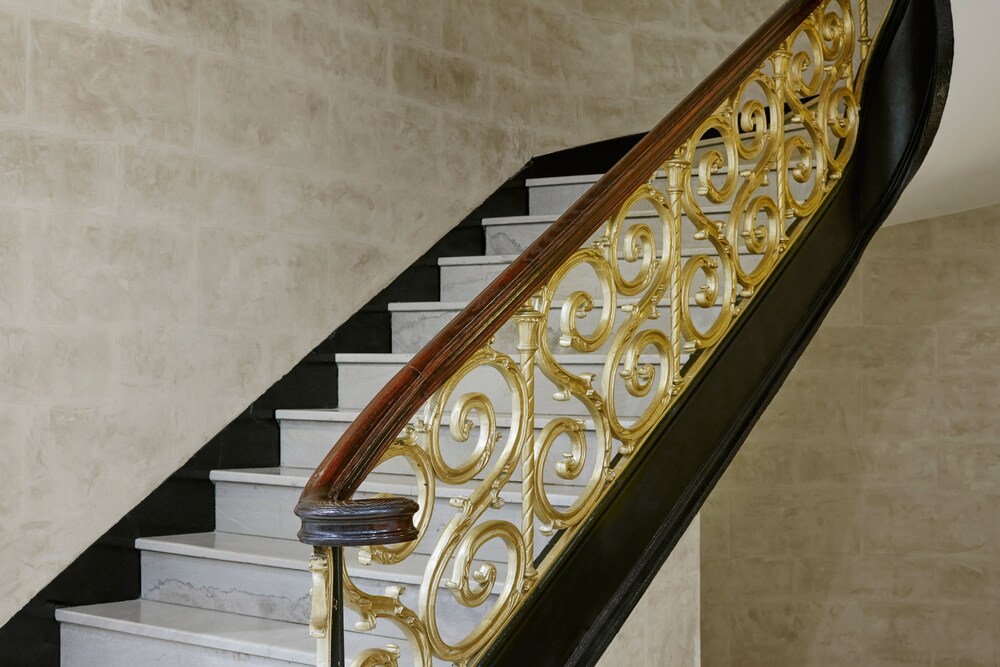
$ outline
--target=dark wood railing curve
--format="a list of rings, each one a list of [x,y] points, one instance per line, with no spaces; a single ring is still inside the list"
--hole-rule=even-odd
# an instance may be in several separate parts
[[[336,526],[348,501],[421,406],[549,279],[560,266],[590,238],[640,185],[659,168],[780,45],[824,0],[788,0],[773,15],[531,245],[394,376],[357,417],[310,477],[295,511],[303,521],[302,541],[318,546],[335,546],[358,542],[351,527],[361,528],[360,516],[370,504],[371,515],[385,526],[386,535],[380,539],[379,530],[370,526],[365,531],[370,543],[398,541],[406,527],[400,524],[416,511],[416,503],[392,505],[391,517],[384,514],[387,504],[355,500],[346,525]]]

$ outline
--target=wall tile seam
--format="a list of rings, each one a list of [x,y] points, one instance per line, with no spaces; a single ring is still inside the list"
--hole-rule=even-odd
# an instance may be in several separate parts
[[[107,34],[139,40],[161,47],[182,51],[189,57],[197,57],[196,66],[206,58],[213,58],[239,64],[249,68],[259,68],[267,72],[282,75],[291,80],[303,83],[318,84],[321,88],[335,82],[325,77],[310,77],[270,62],[247,58],[164,37],[160,37],[150,34],[79,21],[45,13],[30,8],[29,14],[39,14],[38,18],[31,17],[28,30],[31,35],[35,33],[31,27],[37,20],[66,23],[85,28],[96,34]],[[381,90],[382,86],[374,86],[368,90]],[[361,85],[355,80],[351,80],[352,85]],[[319,93],[328,97],[330,92]]]
[[[31,9],[21,7],[25,41],[24,99],[23,119],[19,126],[23,128],[29,128],[29,119],[33,117],[35,92],[34,87],[34,79],[31,75],[34,62],[34,45],[33,32],[30,28],[31,22]]]
[[[6,10],[12,13],[17,12],[23,12],[27,15],[28,23],[35,17],[46,19],[55,19],[89,27],[98,28],[110,28],[109,24],[98,23],[65,16],[58,13],[36,8],[30,4],[24,3],[8,2],[0,0],[0,10]]]
[[[7,122],[0,120],[0,133],[7,131],[16,131],[74,141],[82,144],[110,146],[116,147],[120,144],[164,150],[174,150],[180,152],[185,152],[174,144],[165,144],[154,142],[139,144],[123,140],[117,137],[105,136],[95,137],[84,132],[76,132],[58,127],[45,126],[29,123],[25,125]]]
[[[316,232],[305,229],[286,229],[276,225],[276,221],[269,217],[267,227],[244,230],[237,229],[230,227],[206,224],[198,226],[196,230],[201,230],[234,234],[242,234],[275,240],[283,239],[296,242],[301,245],[319,241],[356,248],[375,249],[382,249],[377,243],[365,241],[372,235],[355,233],[352,230],[331,226],[328,232]],[[349,234],[350,238],[344,239],[345,231]],[[373,237],[372,241],[378,241],[377,237]]]
[[[268,55],[266,59],[253,58],[207,47],[181,39],[160,35],[154,32],[135,28],[115,27],[68,17],[59,14],[8,3],[0,3],[0,7],[5,7],[27,13],[30,18],[29,23],[36,19],[60,21],[87,28],[95,32],[101,32],[142,39],[161,46],[169,46],[234,60],[247,64],[260,66],[273,71],[302,76],[306,80],[312,80],[321,83],[327,81],[321,77],[312,78],[304,75],[300,72],[283,67],[272,62],[273,34],[268,38]],[[515,66],[500,65],[488,59],[478,59],[463,51],[431,46],[426,42],[405,33],[389,31],[393,39],[386,40],[386,44],[395,41],[433,52],[456,56],[468,61],[517,72],[523,72]],[[619,24],[633,29],[629,32],[661,37],[701,37],[709,39],[720,37],[720,33],[712,31],[692,31],[681,28],[667,31],[651,31],[643,24],[623,23]],[[377,37],[387,34],[379,29],[361,25],[346,23],[351,29]],[[722,38],[744,39],[746,34],[736,32],[732,33],[721,33]],[[305,9],[297,9],[290,12],[302,14],[317,14]],[[591,19],[600,22],[612,22],[600,19]]]
[[[433,45],[418,37],[410,33],[391,30],[384,31],[376,31],[381,35],[386,35],[390,44],[394,43],[435,53],[443,54],[451,54],[452,52],[445,49],[443,44]]]
[[[33,132],[71,140],[86,144],[105,144],[117,146],[122,143],[130,144],[132,138],[120,136],[117,129],[108,134],[95,135],[84,131],[74,131],[62,125],[52,124],[43,124],[30,121],[23,126],[7,123],[0,121],[0,128],[11,127]],[[146,139],[142,146],[161,149],[173,149],[182,150],[179,144],[160,141],[153,139]],[[193,118],[195,127],[197,127],[197,118]]]
[[[293,6],[286,1],[277,0],[282,4],[275,3],[275,0],[267,0],[268,4],[266,9],[272,22],[276,12],[297,13],[326,21],[333,21],[334,17],[330,10],[315,10],[307,6]],[[336,17],[336,22],[341,25],[345,25],[349,27],[384,33],[386,28],[382,25],[384,18],[381,12],[377,10],[378,16],[376,25],[371,25],[343,18],[339,13]]]
[[[470,114],[452,106],[436,105],[418,97],[410,97],[397,92],[390,94],[389,101],[397,99],[426,110],[440,112],[443,119],[450,116],[449,120],[467,123],[474,122],[486,123],[480,120],[478,116],[470,118]],[[504,115],[498,117],[491,115],[490,120],[509,123],[508,127],[525,130],[536,133],[542,132],[529,118],[523,121]],[[495,96],[500,92],[498,87],[494,86],[488,91]],[[545,83],[543,78],[535,80],[529,80],[529,84]],[[572,100],[582,99],[584,95],[573,95]]]
[[[29,20],[29,9],[22,7],[11,8],[0,5],[0,9],[4,9],[17,20],[17,27],[23,32],[24,64],[24,68],[21,73],[23,77],[24,84],[23,97],[21,108],[17,113],[18,118],[14,124],[23,126],[27,123],[28,113],[28,100],[32,91],[29,88],[29,76],[31,64],[30,53],[31,55],[31,45],[30,32],[28,28]]]
[[[197,54],[195,65],[195,113],[194,144],[193,149],[195,155],[202,156],[203,134],[203,110],[202,103],[205,92],[204,83],[204,54]],[[119,183],[119,191],[121,188],[122,183]]]
[[[329,101],[331,93],[330,87],[349,84],[363,88],[370,92],[379,91],[381,87],[368,88],[360,85],[355,81],[343,82],[320,78],[312,78],[298,75],[292,71],[270,63],[265,64],[247,61],[230,55],[213,52],[202,49],[200,50],[201,57],[198,61],[198,66],[202,68],[218,63],[234,66],[245,71],[262,72],[274,75],[278,75],[286,82],[301,84],[311,92]]]
[[[5,322],[8,324],[14,324],[26,328],[29,324],[27,316],[28,305],[31,297],[28,277],[30,268],[26,250],[26,232],[27,222],[19,215],[13,225],[17,231],[16,256],[17,273],[21,280],[19,295],[20,302],[14,305],[14,316]]]
[[[121,143],[115,143],[115,150],[114,177],[114,191],[112,194],[112,211],[116,214],[120,215],[121,209],[120,196],[122,185],[124,167],[121,155],[123,149]]]
[[[122,213],[117,211],[105,212],[95,212],[91,210],[59,207],[55,206],[25,206],[11,205],[0,208],[0,213],[11,213],[36,214],[44,216],[51,214],[63,216],[85,216],[73,221],[77,226],[98,229],[118,229],[124,227],[134,227],[138,229],[148,229],[158,226],[190,231],[205,229],[232,230],[233,226],[229,225],[183,221],[179,219],[159,218],[148,216]],[[255,227],[247,231],[266,231],[266,227]]]
[[[337,82],[341,79],[325,75],[310,76],[299,70],[285,67],[278,63],[274,62],[276,58],[274,51],[276,47],[273,32],[274,27],[272,23],[267,52],[267,62],[263,64],[278,71],[294,74],[315,82],[326,85]],[[379,30],[367,28],[358,28],[350,27],[351,31],[361,33],[377,39],[387,52],[393,37]],[[363,79],[348,79],[349,82],[355,85],[362,85]],[[334,25],[332,29],[337,30],[344,34],[342,26]],[[367,87],[371,90],[380,89],[384,86],[375,86]],[[388,77],[388,69],[384,74]]]
[[[497,64],[492,61],[475,59],[459,52],[435,51],[417,45],[418,49],[433,55],[440,55],[459,60],[472,65],[482,65],[482,70],[485,75],[483,79],[489,82],[487,86],[494,95],[498,92],[497,76],[514,74],[525,81],[525,87],[541,84],[551,83],[548,78],[537,75],[530,71],[530,66],[527,70],[501,64]],[[395,77],[389,76],[392,81],[391,95],[445,110],[457,114],[462,113],[455,109],[456,105],[448,104],[437,105],[427,102],[424,98],[405,95],[396,90]],[[559,89],[563,92],[574,93],[580,88],[567,82],[562,86],[553,83],[554,88]],[[389,71],[392,72],[397,49],[393,47],[398,43],[392,43],[390,50],[390,56]],[[582,98],[586,97],[586,93],[576,96]],[[402,44],[403,47],[414,48],[409,45]]]
[[[244,55],[237,55],[230,52],[217,50],[182,39],[161,34],[154,31],[133,27],[126,27],[123,22],[124,3],[118,4],[119,25],[112,25],[74,18],[55,12],[7,2],[0,2],[0,8],[12,8],[27,12],[30,24],[36,20],[55,21],[72,24],[97,32],[137,38],[161,46],[167,46],[234,58],[246,63],[267,66],[268,62]],[[264,47],[269,56],[271,17],[274,10],[269,6],[265,6],[265,13],[268,17],[268,31],[269,37]]]
[[[197,51],[206,51],[211,52],[204,48],[192,46],[182,42],[131,31],[115,26],[110,26],[71,18],[36,9],[31,7],[28,11],[30,16],[29,24],[42,23],[61,23],[85,29],[90,33],[108,35],[132,39],[163,48],[168,48],[181,51],[188,51],[190,56]]]

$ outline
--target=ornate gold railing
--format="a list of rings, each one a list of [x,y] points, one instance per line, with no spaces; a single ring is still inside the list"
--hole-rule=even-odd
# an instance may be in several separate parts
[[[866,0],[790,1],[705,84],[594,188],[395,378],[363,413],[313,477],[297,511],[303,519],[303,540],[316,545],[313,632],[320,640],[320,664],[337,661],[335,599],[340,597],[334,572],[343,577],[343,602],[360,615],[359,630],[390,622],[407,640],[414,665],[430,665],[433,659],[468,665],[490,644],[573,537],[672,406],[808,226],[852,156],[858,125],[860,80],[869,51]],[[429,558],[414,607],[402,602],[400,585],[380,594],[361,590],[341,567],[339,547],[359,544],[361,561],[393,565],[421,550]],[[414,476],[419,512],[411,502],[381,498],[350,500],[370,469],[397,459],[406,463]],[[442,598],[479,612],[461,631],[446,633],[439,617]],[[354,665],[397,665],[400,647],[371,648],[354,659]],[[434,501],[442,488],[451,488],[449,506]],[[502,350],[497,331],[517,342]],[[518,510],[503,507],[511,497],[519,500]]]

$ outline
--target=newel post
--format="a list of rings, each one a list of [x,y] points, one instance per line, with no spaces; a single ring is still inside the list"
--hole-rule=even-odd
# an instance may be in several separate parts
[[[344,633],[343,629],[345,600],[343,548],[347,546],[369,546],[413,541],[418,535],[412,520],[418,509],[418,503],[411,499],[394,497],[342,500],[334,500],[304,494],[294,511],[302,521],[298,536],[301,541],[312,546],[314,550],[309,562],[309,569],[312,575],[310,633],[317,641],[317,667],[344,667]]]

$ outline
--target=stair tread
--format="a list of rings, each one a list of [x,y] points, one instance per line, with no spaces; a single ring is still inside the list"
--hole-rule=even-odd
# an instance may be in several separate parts
[[[267,468],[213,470],[210,475],[211,481],[303,488],[314,469],[279,466]],[[367,476],[360,490],[364,493],[386,493],[403,496],[415,496],[417,492],[415,477],[407,475],[374,472]],[[441,499],[467,496],[479,486],[480,481],[474,480],[461,485],[448,485],[440,484],[436,486],[436,497]],[[546,483],[548,499],[556,506],[569,506],[577,499],[577,494],[565,493],[565,489],[575,489],[568,485]],[[517,502],[521,500],[520,484],[512,483],[500,491],[500,495],[506,502]]]
[[[553,223],[560,218],[562,214],[550,213],[509,216],[498,216],[483,218],[480,223],[485,227],[494,226],[502,226],[524,224],[538,224]],[[731,211],[731,206],[724,204],[717,205],[705,205],[699,208],[705,213],[721,213]],[[651,210],[633,210],[626,216],[627,218],[658,217],[657,211]]]
[[[243,535],[216,531],[210,532],[140,538],[135,541],[136,548],[146,551],[196,557],[290,569],[303,570],[307,568],[307,561],[311,551],[310,547],[297,541],[266,537]]]
[[[483,265],[509,265],[519,258],[521,254],[493,254],[489,255],[455,256],[438,258],[438,267],[472,266]],[[709,247],[705,241],[700,244],[681,246],[681,257],[689,257],[697,255],[704,255]],[[758,254],[749,251],[741,242],[737,247],[738,254],[749,256]],[[663,257],[658,252],[657,257]]]
[[[277,421],[307,421],[345,423],[353,422],[360,413],[360,410],[317,409],[308,409],[304,410],[277,410],[275,414]],[[536,414],[535,419],[536,428],[540,428],[561,415],[541,414]],[[509,426],[511,422],[511,415],[498,413],[496,416],[498,425],[503,428]],[[584,429],[590,431],[594,431],[594,424],[592,419],[584,419]],[[442,425],[450,425],[450,415],[446,414],[442,419]]]
[[[583,174],[581,175],[573,175],[525,179],[526,188],[580,184],[593,184],[602,178],[605,174]],[[801,122],[793,122],[791,118],[792,114],[785,113],[785,130],[786,134],[804,130],[806,126]],[[723,143],[722,138],[714,137],[712,138],[704,138],[697,143],[699,147],[717,146]],[[815,108],[818,103],[818,97],[805,102],[806,108]],[[739,136],[744,139],[752,136],[753,133],[741,132]],[[664,171],[660,169],[656,172],[659,177],[664,175]]]
[[[415,353],[341,353],[334,355],[337,363],[372,363],[395,364],[405,364],[412,359]],[[564,365],[603,365],[606,358],[599,353],[592,354],[560,353],[558,357],[559,362]],[[653,359],[655,355],[649,355],[648,359]],[[641,359],[646,358],[645,354]]]
[[[146,551],[303,571],[307,570],[311,548],[297,541],[270,537],[243,535],[216,531],[212,532],[142,538],[136,539],[136,548]],[[429,556],[417,553],[411,554],[407,559],[390,566],[374,562],[368,565],[361,564],[357,557],[358,549],[347,548],[345,558],[349,573],[356,579],[388,580],[413,586],[421,583]]]
[[[256,484],[262,484],[272,486],[304,487],[312,473],[312,469],[283,466],[275,466],[275,467],[220,469],[211,471],[210,478],[213,482],[230,482]]]
[[[593,183],[601,178],[604,174],[587,174],[583,175],[576,175],[553,177],[526,179],[525,184],[528,188],[543,186],[576,184],[585,183]]]
[[[304,625],[147,600],[131,600],[127,601],[60,609],[56,610],[56,619],[60,622],[210,648],[309,665],[315,664],[315,640],[310,637]],[[363,649],[359,638],[350,637],[345,643],[355,643],[353,654]]]
[[[426,302],[394,302],[387,305],[390,312],[428,312],[451,311],[459,312],[468,306],[469,301],[430,301]],[[622,297],[617,300],[618,306],[637,303],[640,299],[633,297]],[[593,299],[593,306],[596,311],[603,306],[604,299]],[[562,302],[555,302],[550,306],[550,310],[559,311],[562,307]],[[669,309],[669,303],[661,302],[658,307]],[[692,305],[696,302],[693,296],[688,300]]]

